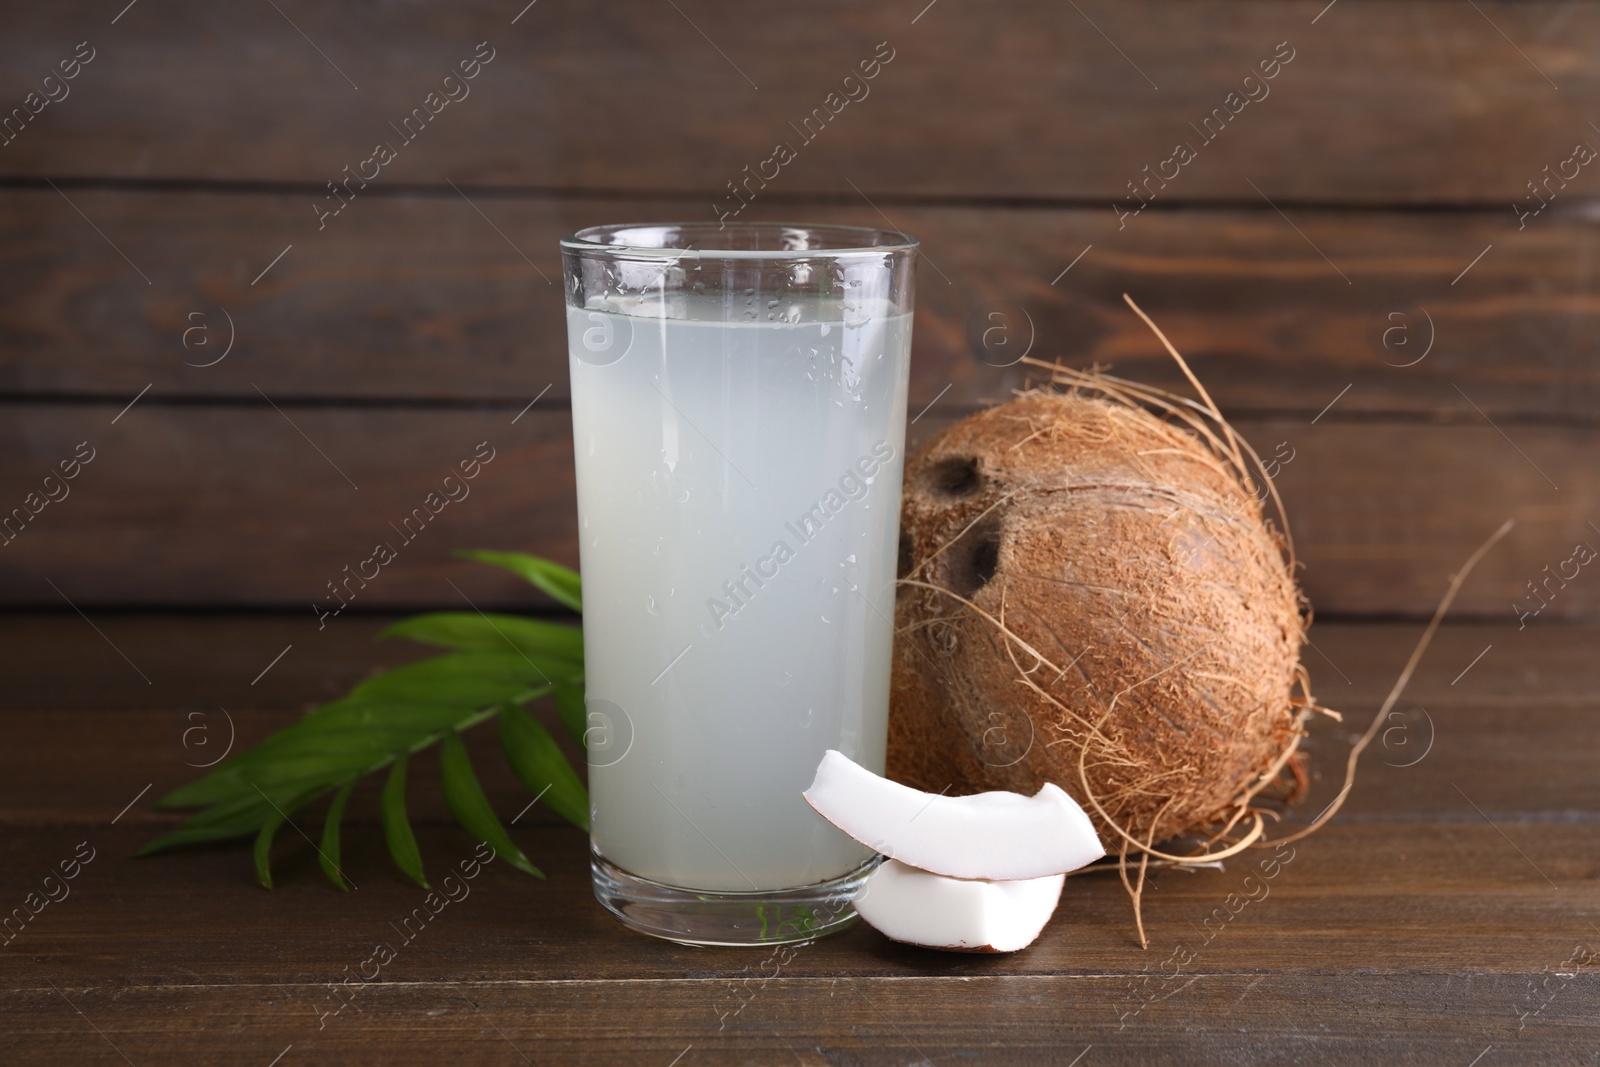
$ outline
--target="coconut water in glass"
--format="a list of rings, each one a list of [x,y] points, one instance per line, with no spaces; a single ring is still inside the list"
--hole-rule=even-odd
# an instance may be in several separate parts
[[[887,231],[773,224],[608,226],[582,231],[563,242],[582,577],[594,881],[598,899],[623,922],[646,933],[699,944],[766,943],[813,938],[854,918],[848,902],[872,866],[873,855],[826,824],[800,797],[829,747],[881,773],[885,748],[913,286],[914,239]]]

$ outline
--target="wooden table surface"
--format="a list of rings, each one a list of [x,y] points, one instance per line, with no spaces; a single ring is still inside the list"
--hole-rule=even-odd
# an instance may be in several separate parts
[[[135,847],[176,820],[149,805],[227,738],[226,707],[243,746],[404,650],[369,643],[378,623],[358,621],[304,642],[252,688],[263,662],[304,632],[301,619],[100,617],[100,634],[72,613],[6,618],[0,652],[14,705],[0,762],[0,900],[19,905],[61,861],[93,852],[63,900],[47,904],[4,950],[0,1059],[7,1063],[275,1063],[595,1063],[1066,1063],[1322,1063],[1347,1064],[1592,1063],[1600,1049],[1600,876],[1595,844],[1600,803],[1600,667],[1593,628],[1456,625],[1443,630],[1391,728],[1371,750],[1350,803],[1326,830],[1282,850],[1250,854],[1215,871],[1157,873],[1145,900],[1150,950],[1138,949],[1126,895],[1113,873],[1071,878],[1056,916],[1033,948],[1001,958],[943,954],[895,945],[863,926],[792,951],[686,948],[635,936],[610,919],[590,896],[585,836],[536,809],[512,831],[549,878],[542,883],[494,862],[407,943],[396,925],[425,895],[392,868],[381,842],[373,790],[356,793],[346,820],[344,868],[358,888],[345,895],[324,882],[307,841],[280,834],[274,891],[256,886],[244,846],[131,859]],[[1309,743],[1319,779],[1291,822],[1302,822],[1331,798],[1341,754],[1393,680],[1419,626],[1319,624],[1312,639],[1333,665],[1323,698],[1352,712],[1348,728],[1325,722]],[[429,784],[412,787],[419,838],[435,871],[473,850]],[[497,810],[514,813],[527,795],[488,757],[478,760]],[[397,950],[378,981],[340,984],[365,969],[380,942]]]
[[[0,2],[0,915],[30,915],[0,950],[0,1063],[392,1064],[1073,1063],[1537,1064],[1600,1063],[1600,579],[1549,577],[1581,542],[1600,546],[1600,173],[1579,148],[1600,145],[1600,3],[1427,0],[1024,0],[999,7],[960,0],[827,1],[769,9],[733,0],[366,2]],[[343,984],[423,899],[383,854],[370,788],[352,797],[344,854],[355,892],[327,886],[299,834],[278,835],[278,890],[258,888],[242,846],[129,858],[175,820],[151,804],[233,741],[236,751],[410,650],[370,638],[400,612],[476,605],[555,616],[557,608],[514,578],[451,557],[453,548],[521,549],[576,564],[577,533],[558,238],[580,226],[643,219],[707,219],[737,216],[901,227],[922,238],[910,402],[914,440],[1037,379],[1019,353],[1187,389],[1121,295],[1132,293],[1188,357],[1229,417],[1276,467],[1316,622],[1306,657],[1321,698],[1348,718],[1315,724],[1312,795],[1287,820],[1302,825],[1331,799],[1352,737],[1370,721],[1455,567],[1508,517],[1517,525],[1474,574],[1335,821],[1279,860],[1261,900],[1237,896],[1265,852],[1215,871],[1157,873],[1146,896],[1147,952],[1115,876],[1075,877],[1042,940],[1018,955],[984,959],[913,951],[858,928],[792,954],[679,948],[624,932],[591,899],[583,836],[535,807],[511,831],[550,877],[541,883],[495,862],[352,998]],[[483,441],[497,451],[485,473],[326,630],[311,615],[327,588]],[[429,784],[412,801],[425,854],[441,863],[472,848]],[[502,820],[529,798],[485,747],[479,765]],[[401,145],[376,178],[349,180],[381,139]],[[70,894],[28,913],[47,876],[67,863]],[[63,498],[42,479],[74,455],[89,456]],[[797,151],[775,179],[751,179],[780,141]],[[443,79],[478,56],[469,96]],[[425,106],[425,130],[397,129]]]

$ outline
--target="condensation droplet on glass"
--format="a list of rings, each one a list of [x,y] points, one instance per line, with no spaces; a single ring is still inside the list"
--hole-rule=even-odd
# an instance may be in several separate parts
[[[686,787],[686,781],[683,775],[674,775],[671,784],[672,792],[682,794]]]
[[[646,604],[647,612],[653,616],[659,616],[660,610],[656,600],[654,596],[646,596]]]
[[[814,716],[814,708],[807,707],[798,717],[800,729],[807,729],[811,726]]]
[[[781,687],[789,685],[793,682],[794,678],[793,674],[789,671],[785,671],[779,676],[777,684]]]

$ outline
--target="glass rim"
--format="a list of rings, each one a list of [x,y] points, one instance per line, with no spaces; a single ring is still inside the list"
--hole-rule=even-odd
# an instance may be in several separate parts
[[[732,228],[782,234],[788,230],[858,238],[857,243],[805,248],[771,248],[670,247],[657,244],[633,244],[596,238],[604,236],[620,236],[631,232],[674,230],[687,234],[702,232],[712,236],[724,233],[730,228],[725,224],[707,221],[606,224],[582,228],[563,238],[560,243],[562,251],[668,260],[705,259],[785,260],[874,255],[915,251],[920,243],[917,238],[898,230],[827,223],[809,223],[774,221],[735,223]]]

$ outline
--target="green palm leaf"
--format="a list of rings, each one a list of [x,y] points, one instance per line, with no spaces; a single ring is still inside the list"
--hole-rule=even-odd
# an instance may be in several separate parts
[[[308,802],[316,795],[316,789],[304,792],[286,804],[271,803],[271,814],[266,817],[259,830],[254,845],[254,860],[258,879],[265,888],[271,889],[273,885],[270,870],[270,849],[277,830],[287,821],[294,811]]]
[[[583,684],[557,684],[554,689],[554,702],[563,725],[567,732],[580,747],[587,751],[587,717]]]
[[[408,763],[408,757],[402,755],[394,762],[383,791],[381,805],[382,819],[386,840],[391,856],[398,867],[423,888],[431,888],[425,877],[419,849],[407,815],[405,795]]]
[[[448,806],[459,822],[520,870],[543,876],[515,845],[489,805],[458,734],[491,718],[499,718],[502,746],[520,781],[576,826],[587,828],[588,797],[577,775],[548,732],[522,708],[527,702],[553,693],[565,728],[582,744],[584,682],[581,631],[571,626],[502,614],[440,612],[417,616],[390,627],[381,634],[452,649],[451,653],[381,672],[357,684],[346,697],[320,706],[251,749],[227,759],[199,779],[171,791],[156,803],[159,808],[200,807],[182,825],[142,846],[140,856],[176,847],[255,835],[253,857],[259,881],[271,888],[270,852],[278,830],[299,808],[328,793],[334,794],[323,824],[319,859],[324,872],[341,890],[349,887],[340,865],[342,818],[358,779],[389,768],[380,808],[389,853],[403,873],[424,887],[428,885],[405,805],[408,757],[441,741],[441,783]],[[578,574],[549,561],[519,553],[475,552],[460,554],[513,571],[575,611],[581,604]]]
[[[340,866],[340,846],[341,822],[345,806],[356,782],[351,779],[335,796],[326,815],[319,853],[319,861],[325,875],[341,890],[350,891]]]
[[[510,699],[522,690],[535,685],[552,685],[555,679],[567,680],[582,670],[571,662],[553,657],[531,657],[520,653],[475,651],[456,653],[399,667],[374,676],[356,686],[348,699],[359,701],[383,700],[396,702],[466,704],[481,706]]]
[[[480,550],[456,551],[457,556],[504,568],[517,574],[559,602],[575,611],[581,612],[581,582],[578,574],[570,569],[542,558],[521,553]]]
[[[451,731],[445,735],[441,746],[440,757],[442,791],[448,807],[462,825],[481,840],[489,844],[496,854],[519,869],[542,878],[544,874],[533,865],[513,842],[493,811],[473,771],[469,756],[457,732]]]
[[[258,799],[251,804],[248,798],[233,798],[192,818],[178,829],[148,842],[137,851],[136,855],[147,855],[173,847],[211,842],[241,837],[258,830],[271,811],[270,806]]]
[[[431,613],[404,620],[380,632],[378,638],[401,637],[421,643],[436,645],[461,651],[514,651],[529,655],[552,656],[568,660],[581,666],[583,658],[582,634],[579,629],[546,621],[492,613]]]
[[[171,792],[157,803],[164,808],[219,803],[255,792],[252,783],[282,791],[319,781],[328,786],[384,768],[398,756],[430,746],[448,729],[464,729],[493,716],[492,706],[542,695],[542,690],[511,683],[487,689],[500,697],[482,712],[477,704],[415,704],[376,702],[324,706],[264,741],[260,746],[224,762],[200,780]]]
[[[509,763],[522,784],[558,814],[583,830],[589,830],[588,796],[585,789],[549,732],[521,707],[506,704],[498,713],[501,742]]]

